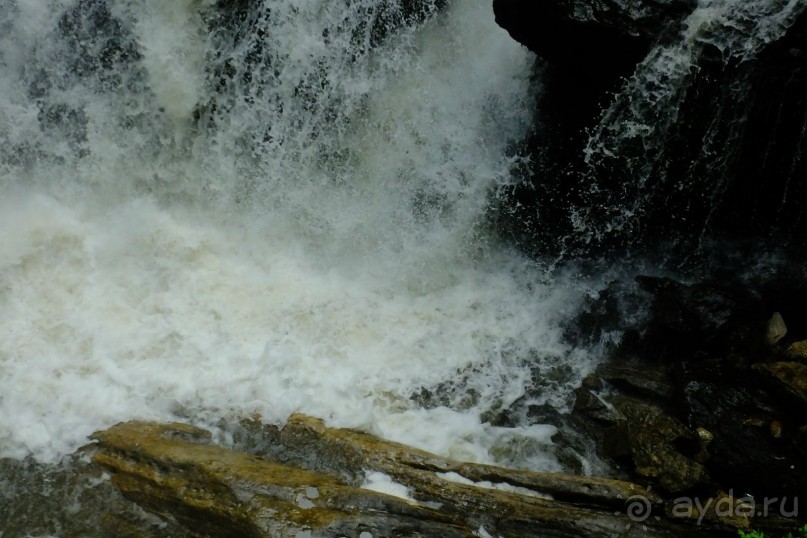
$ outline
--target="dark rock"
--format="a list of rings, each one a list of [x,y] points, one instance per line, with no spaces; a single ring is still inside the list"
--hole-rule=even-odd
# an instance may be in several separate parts
[[[635,64],[645,56],[651,44],[676,21],[681,21],[695,5],[695,0],[664,0],[640,6],[634,2],[615,1],[553,0],[538,2],[527,0],[493,0],[493,7],[497,23],[508,31],[512,37],[549,62],[587,78],[598,81],[607,78],[629,74]]]
[[[804,415],[802,409],[782,405],[780,396],[766,389],[756,370],[738,367],[732,360],[702,360],[682,363],[680,367],[680,405],[686,421],[691,428],[703,427],[714,435],[708,449],[709,455],[708,468],[711,475],[727,488],[751,491],[756,495],[779,496],[802,496],[807,494],[807,447],[797,441],[797,428],[802,425]],[[778,438],[771,434],[773,422],[780,422],[782,433]]]
[[[805,203],[807,199],[807,184],[803,180],[807,171],[807,162],[804,158],[807,141],[804,128],[807,108],[807,12],[803,12],[784,36],[764,49],[756,61],[717,66],[702,62],[703,75],[695,79],[700,91],[689,90],[682,112],[690,127],[688,152],[671,143],[669,152],[681,170],[685,159],[696,158],[697,167],[688,167],[688,173],[707,178],[717,203],[709,207],[712,219],[707,229],[727,238],[763,237],[797,248],[805,244]],[[706,106],[712,107],[711,126],[691,115]],[[719,148],[721,155],[708,157],[701,152]],[[708,144],[696,151],[697,140],[702,140]],[[714,102],[721,102],[721,107],[713,108]]]
[[[574,411],[597,422],[608,425],[619,421],[619,415],[612,405],[610,405],[600,392],[600,389],[583,385],[576,392]],[[591,375],[588,379],[593,377],[600,380],[598,376]]]
[[[681,23],[697,4],[693,1],[632,2],[583,0],[495,0],[494,7],[498,23],[543,59],[535,71],[540,80],[533,133],[524,145],[532,157],[532,168],[524,172],[524,181],[504,195],[497,223],[505,236],[530,253],[574,260],[608,261],[621,256],[651,256],[670,267],[695,271],[710,263],[716,251],[742,249],[747,259],[763,252],[784,253],[801,261],[807,241],[807,182],[807,139],[804,127],[807,114],[807,16],[804,6],[796,6],[793,16],[774,22],[774,14],[785,2],[773,3],[733,25],[712,24],[692,45],[685,45]],[[770,16],[770,25],[792,26],[761,45],[757,55],[734,43],[752,42],[759,25],[747,23]],[[690,47],[691,64],[673,75],[652,66],[665,64],[665,51],[674,54],[675,42]],[[629,124],[640,127],[637,132],[627,132]]]
[[[762,374],[774,382],[773,389],[774,393],[783,393],[796,406],[800,407],[805,417],[807,423],[807,365],[796,362],[777,362],[775,363],[762,363],[753,365],[753,370]],[[797,410],[794,414],[798,414]]]
[[[713,495],[717,488],[761,496],[793,498],[806,495],[807,427],[807,364],[784,358],[798,348],[789,334],[778,344],[767,339],[772,314],[781,310],[798,322],[790,324],[798,334],[803,334],[799,306],[805,281],[778,272],[746,283],[727,275],[689,285],[667,278],[637,277],[638,287],[651,298],[648,306],[627,322],[628,313],[605,294],[607,308],[589,307],[588,327],[635,327],[585,381],[576,394],[575,413],[586,424],[582,429],[597,443],[600,453],[630,473],[633,480],[638,476],[666,489],[690,488]],[[681,475],[663,475],[670,469],[680,470]],[[619,317],[597,321],[598,315]]]
[[[94,447],[88,446],[56,463],[39,463],[30,458],[22,460],[0,458],[0,533],[9,537],[46,536],[61,536],[97,538],[112,536],[124,538],[157,538],[169,536],[173,538],[193,538],[188,532],[173,523],[144,512],[141,508],[127,500],[106,478],[104,469],[91,463]]]
[[[642,354],[646,359],[668,361],[697,357],[736,356],[740,360],[752,361],[764,354],[767,349],[765,339],[767,317],[760,297],[738,281],[706,281],[689,286],[667,279],[640,276],[636,279],[640,287],[653,295],[649,316],[641,328],[641,335],[634,352]]]
[[[631,330],[636,320],[640,318],[650,304],[647,294],[643,293],[634,282],[616,281],[608,282],[606,287],[598,291],[596,295],[588,297],[573,320],[565,327],[565,338],[575,345],[590,347],[603,346],[607,349],[612,347],[625,332]]]
[[[673,381],[670,375],[670,368],[665,365],[649,365],[643,361],[615,359],[604,364],[598,369],[598,373],[606,381],[621,392],[665,405],[669,403],[673,395]]]
[[[573,255],[574,249],[563,244],[574,232],[570,211],[586,203],[592,180],[581,175],[583,152],[588,136],[587,131],[595,127],[601,110],[610,100],[609,93],[617,91],[621,79],[630,75],[661,34],[672,31],[694,5],[693,0],[664,0],[641,6],[618,1],[610,2],[552,0],[541,2],[526,0],[494,0],[493,7],[497,23],[508,31],[512,37],[537,54],[543,60],[535,65],[535,77],[539,80],[533,131],[526,143],[533,162],[532,170],[525,171],[525,181],[506,194],[497,223],[503,234],[527,251],[556,254],[559,249]]]
[[[616,425],[606,432],[604,447],[608,456],[617,459],[629,458],[637,475],[656,481],[664,489],[672,494],[686,491],[709,482],[707,470],[692,458],[697,450],[697,436],[679,421],[665,413],[659,408],[636,399],[617,395],[609,400],[623,418]],[[687,455],[682,454],[682,448],[686,449]]]

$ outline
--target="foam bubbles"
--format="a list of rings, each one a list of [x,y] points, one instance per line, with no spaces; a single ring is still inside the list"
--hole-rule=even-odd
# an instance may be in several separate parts
[[[546,276],[517,254],[498,248],[483,225],[490,193],[508,182],[513,159],[507,146],[522,136],[529,122],[528,54],[495,25],[489,3],[459,2],[418,28],[404,24],[370,50],[350,48],[363,31],[361,12],[341,13],[330,2],[311,2],[273,2],[272,18],[258,8],[240,43],[211,35],[209,2],[185,2],[169,7],[123,1],[88,13],[69,1],[52,7],[17,64],[2,66],[1,83],[15,89],[0,99],[0,113],[16,126],[2,145],[0,285],[0,455],[54,460],[76,449],[94,431],[127,419],[188,420],[204,426],[258,412],[267,421],[283,423],[292,411],[317,415],[336,426],[357,427],[459,459],[508,462],[552,469],[551,428],[496,428],[482,422],[482,413],[509,406],[527,393],[544,371],[564,364],[570,375],[530,395],[537,402],[563,407],[574,384],[591,368],[591,358],[562,342],[561,323],[575,310],[581,290],[543,282]],[[15,33],[31,32],[30,22],[13,19]],[[224,90],[216,76],[235,72]],[[428,402],[416,396],[426,390],[439,399]],[[85,51],[107,50],[105,61]],[[377,2],[356,2],[356,6],[375,9]]]

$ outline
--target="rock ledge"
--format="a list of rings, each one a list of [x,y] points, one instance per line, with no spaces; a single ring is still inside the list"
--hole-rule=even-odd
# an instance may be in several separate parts
[[[262,447],[260,456],[212,444],[210,432],[187,425],[134,422],[122,423],[94,435],[98,443],[93,459],[111,474],[111,483],[128,499],[164,521],[164,527],[170,536],[306,537],[311,536],[546,536],[699,536],[729,528],[697,528],[692,520],[665,517],[665,503],[651,492],[633,483],[555,473],[539,473],[457,462],[357,431],[327,428],[321,420],[294,414],[282,429],[253,420],[242,421],[239,435]],[[405,499],[361,487],[369,473],[383,473],[410,492]],[[639,522],[626,516],[627,506],[639,497],[654,509],[654,516]],[[116,520],[110,517],[108,531],[120,536],[136,536],[138,530],[115,528]]]

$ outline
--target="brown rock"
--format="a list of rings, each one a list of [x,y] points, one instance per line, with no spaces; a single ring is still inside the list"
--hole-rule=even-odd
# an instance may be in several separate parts
[[[182,424],[124,423],[94,435],[99,442],[94,459],[112,473],[112,483],[128,498],[150,511],[187,528],[190,536],[284,537],[289,536],[357,536],[365,531],[377,536],[479,536],[481,527],[489,534],[513,537],[542,536],[573,537],[708,536],[716,527],[702,529],[690,523],[652,517],[638,521],[625,515],[627,504],[641,498],[663,516],[662,500],[639,485],[610,480],[548,473],[536,473],[452,461],[355,431],[328,428],[318,419],[294,415],[282,430],[248,421],[244,423],[255,436],[265,429],[272,448],[266,456],[283,455],[285,464],[210,444],[208,432]],[[409,489],[412,501],[360,488],[366,472],[382,472]]]
[[[786,353],[788,357],[798,360],[807,360],[807,340],[803,340],[792,343],[788,348]]]
[[[797,362],[776,362],[774,363],[763,363],[755,364],[753,368],[776,382],[783,391],[807,407],[807,365]]]
[[[704,428],[700,427],[696,429],[696,432],[700,441],[702,448],[707,448],[709,444],[713,441],[714,435],[708,430]]]
[[[770,427],[769,427],[771,435],[774,439],[781,439],[782,435],[783,427],[781,422],[775,420],[770,423]]]
[[[293,536],[306,531],[322,536],[353,535],[364,529],[385,528],[390,534],[420,532],[431,529],[449,536],[470,536],[470,530],[453,524],[448,517],[431,509],[393,497],[349,486],[332,476],[273,463],[257,457],[208,444],[209,432],[181,424],[165,425],[130,421],[94,435],[101,447],[94,460],[113,472],[112,482],[125,496],[155,513],[177,520],[193,532],[205,535],[244,537]],[[309,495],[310,488],[316,488],[317,495]]]

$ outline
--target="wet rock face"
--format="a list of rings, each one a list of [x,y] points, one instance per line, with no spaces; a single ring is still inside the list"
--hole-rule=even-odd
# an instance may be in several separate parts
[[[497,23],[508,31],[512,37],[546,60],[591,81],[605,76],[611,78],[618,73],[624,73],[639,61],[648,47],[647,40],[614,26],[597,24],[594,20],[576,19],[572,11],[556,2],[537,2],[510,0],[496,0],[493,4]]]
[[[512,37],[549,62],[594,81],[600,77],[612,78],[616,76],[629,74],[635,64],[643,58],[652,43],[676,21],[680,21],[697,3],[693,0],[662,0],[658,2],[646,2],[559,0],[536,2],[529,0],[493,0],[493,7],[497,23],[508,31]]]
[[[169,536],[173,538],[191,538],[189,534],[177,526],[146,513],[139,507],[126,500],[109,481],[104,469],[91,463],[92,446],[87,446],[57,463],[43,464],[28,458],[24,460],[0,459],[0,532],[5,537],[54,536],[76,537],[157,538]]]
[[[618,349],[613,351],[621,357],[640,358],[642,362],[668,365],[677,361],[733,355],[740,361],[761,358],[767,352],[766,335],[772,302],[779,303],[778,298],[771,299],[767,294],[735,278],[707,279],[690,286],[669,278],[638,276],[633,283],[613,282],[583,309],[567,332],[567,338],[590,346],[610,336],[619,340]],[[612,364],[605,367],[611,369],[619,366]],[[639,380],[642,372],[635,371]]]
[[[783,361],[753,365],[753,370],[763,375],[773,390],[780,394],[782,399],[789,402],[793,408],[794,414],[803,414],[807,417],[807,363],[792,361]],[[788,349],[789,356],[793,348],[797,349],[804,347],[805,341],[796,343]],[[803,361],[805,357],[796,357]]]
[[[693,47],[688,72],[667,89],[664,69],[646,76],[658,47],[685,42],[681,28],[698,3],[691,0],[639,2],[580,0],[494,0],[497,23],[538,56],[536,76],[541,82],[534,119],[535,131],[524,143],[534,162],[523,182],[504,199],[499,225],[505,235],[525,250],[535,254],[593,259],[638,255],[653,256],[672,267],[703,265],[711,250],[748,249],[747,254],[756,255],[760,250],[783,251],[801,260],[806,242],[807,164],[805,160],[807,101],[807,12],[803,12],[789,29],[764,46],[755,57],[732,56],[727,46],[707,44],[716,36],[706,36]],[[629,123],[652,132],[639,135],[614,133]],[[671,89],[671,102],[658,104],[656,98]],[[635,118],[637,108],[646,111]]]
[[[696,436],[679,421],[663,412],[661,408],[637,399],[619,395],[609,399],[620,417],[610,429],[606,431],[605,446],[607,453],[613,457],[629,458],[637,475],[656,481],[666,492],[677,493],[688,491],[709,481],[707,470],[699,463],[693,460],[694,450],[686,455],[681,453],[680,447],[697,447]]]
[[[804,463],[807,457],[799,429],[805,420],[803,410],[786,402],[780,389],[762,382],[756,367],[768,367],[766,363],[758,363],[752,369],[740,368],[729,361],[712,360],[681,364],[679,396],[686,422],[694,428],[704,427],[715,436],[709,448],[710,459],[707,465],[716,479],[735,488],[753,492],[757,495],[772,497],[780,496],[803,496],[807,491],[807,470]]]
[[[576,332],[576,337],[596,342],[596,332],[628,326],[621,343],[613,345],[610,359],[599,367],[578,391],[575,412],[586,420],[603,456],[625,469],[634,480],[648,480],[666,492],[732,490],[760,497],[805,497],[807,481],[807,362],[799,353],[803,345],[804,320],[790,301],[801,296],[807,284],[786,276],[761,282],[745,283],[732,279],[708,280],[689,285],[666,278],[638,277],[637,288],[612,284],[582,317],[580,327],[595,333]],[[646,296],[647,301],[638,309],[639,297],[624,293],[622,302],[614,302],[613,289],[632,290]],[[791,293],[782,292],[785,281]]]
[[[805,203],[807,199],[807,171],[805,125],[807,116],[807,12],[804,12],[783,36],[769,45],[752,61],[737,60],[725,63],[720,51],[707,48],[701,54],[697,67],[698,72],[686,90],[680,113],[681,120],[668,135],[657,174],[658,178],[698,177],[704,183],[703,200],[674,191],[675,181],[671,181],[669,190],[663,194],[668,201],[667,207],[659,207],[651,214],[660,229],[672,225],[669,213],[692,214],[712,237],[739,242],[752,238],[761,238],[795,250],[805,246]],[[706,213],[711,220],[703,223]]]
[[[486,535],[517,537],[551,536],[568,537],[712,536],[733,534],[732,527],[716,522],[699,526],[689,518],[664,518],[665,502],[651,491],[628,482],[560,474],[530,472],[453,461],[356,431],[327,428],[321,420],[294,414],[283,429],[246,419],[233,433],[236,444],[256,454],[214,445],[208,432],[187,425],[134,422],[119,424],[94,436],[99,443],[93,460],[111,475],[111,482],[124,496],[155,516],[173,522],[189,536],[299,537],[304,536],[381,536],[468,537]],[[627,516],[626,504],[640,495],[659,515],[638,523]],[[375,491],[365,480],[380,473],[406,491],[408,499]],[[113,520],[102,535],[121,535]]]
[[[762,353],[766,315],[761,298],[738,282],[707,281],[687,286],[667,278],[636,277],[639,287],[653,296],[650,308],[650,316],[645,325],[639,329],[640,333],[634,344],[648,359],[663,360],[682,360],[690,358],[735,355],[748,359]]]

